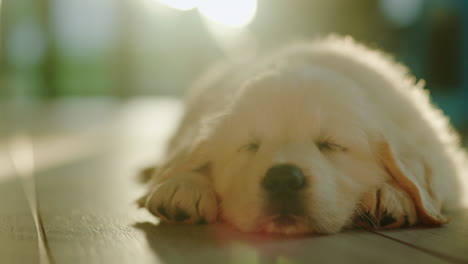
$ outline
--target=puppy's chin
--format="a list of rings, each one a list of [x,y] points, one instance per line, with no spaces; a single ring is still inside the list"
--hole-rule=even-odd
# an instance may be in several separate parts
[[[329,222],[324,223],[316,222],[310,217],[302,216],[304,217],[289,215],[284,216],[263,216],[251,221],[242,221],[236,222],[228,221],[235,227],[241,231],[246,232],[279,235],[295,235],[318,234],[326,235],[327,234],[334,234],[340,231],[343,227],[343,225]]]
[[[278,216],[274,217],[271,217],[261,224],[259,232],[264,233],[274,234],[295,235],[313,233],[311,226],[302,219],[298,217],[292,216]]]

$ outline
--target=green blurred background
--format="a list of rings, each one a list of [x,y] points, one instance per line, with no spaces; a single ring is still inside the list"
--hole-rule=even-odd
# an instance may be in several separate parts
[[[435,102],[449,115],[457,128],[464,131],[468,130],[468,1],[464,0],[254,0],[201,0],[197,1],[179,0],[0,0],[0,103],[33,102],[66,97],[100,97],[124,99],[139,96],[180,96],[194,78],[212,63],[229,56],[237,56],[244,52],[280,46],[292,40],[317,37],[332,32],[349,35],[371,46],[385,50],[407,65],[417,77],[425,79]],[[242,16],[242,5],[255,15],[236,27],[221,24],[230,15]],[[210,7],[215,14],[208,15]]]

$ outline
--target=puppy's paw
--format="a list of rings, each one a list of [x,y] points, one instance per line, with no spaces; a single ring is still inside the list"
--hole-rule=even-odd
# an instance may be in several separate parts
[[[195,172],[186,172],[186,173],[172,177],[162,183],[155,186],[146,197],[145,207],[153,214],[166,222],[175,223],[198,224],[216,222],[218,211],[217,213],[218,204],[216,195],[208,179]]]
[[[417,213],[413,201],[409,195],[398,187],[386,182],[385,184],[375,191],[368,193],[361,201],[359,209],[359,218],[358,225],[360,226],[377,228],[382,229],[387,229],[413,226],[417,221]]]

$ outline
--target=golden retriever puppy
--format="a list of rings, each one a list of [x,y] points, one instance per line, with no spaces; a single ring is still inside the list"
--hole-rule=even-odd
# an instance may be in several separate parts
[[[192,224],[224,220],[243,231],[288,234],[316,233],[329,234],[351,227],[393,228],[421,224],[435,226],[448,222],[441,211],[456,207],[460,194],[458,182],[465,159],[456,135],[440,110],[432,106],[421,82],[416,83],[405,68],[380,53],[356,43],[350,38],[333,36],[325,39],[296,44],[266,56],[248,61],[217,66],[200,79],[189,92],[184,117],[170,144],[165,161],[152,175],[147,194],[139,200],[139,204],[164,221]]]

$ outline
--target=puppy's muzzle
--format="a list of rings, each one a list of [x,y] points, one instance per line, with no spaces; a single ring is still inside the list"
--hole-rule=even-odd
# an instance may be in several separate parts
[[[293,165],[287,164],[280,164],[272,167],[268,170],[262,183],[264,188],[271,197],[283,199],[287,199],[295,195],[299,191],[305,187],[305,177],[300,168]]]

